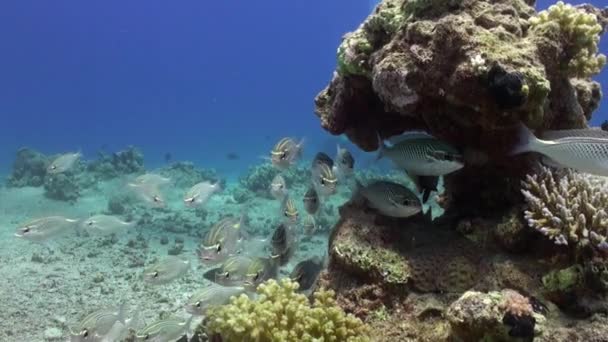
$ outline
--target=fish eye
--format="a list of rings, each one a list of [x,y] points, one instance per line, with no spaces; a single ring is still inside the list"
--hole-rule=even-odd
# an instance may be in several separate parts
[[[157,278],[159,274],[159,272],[155,271],[157,272],[155,272],[152,274],[153,278]]]
[[[30,228],[29,227],[25,227],[23,228],[22,229],[22,233],[26,233],[30,232]]]
[[[285,160],[287,157],[287,152],[283,151],[285,152],[283,152],[280,154],[280,158],[281,160]]]
[[[82,331],[81,334],[82,336],[86,338],[86,336],[87,338],[89,334],[87,329],[86,329]]]
[[[253,279],[255,281],[257,281],[259,277],[259,273],[256,273]]]
[[[50,169],[53,170],[57,169],[57,166],[55,165],[51,165]]]
[[[195,304],[196,307],[199,308],[200,308],[201,304],[200,300],[199,302],[198,300]]]
[[[219,245],[218,243],[216,251],[219,253],[220,251],[221,253],[222,248],[220,243]]]
[[[92,221],[88,221],[87,224],[88,226],[92,226],[94,223],[94,221],[90,220]]]
[[[289,217],[289,215],[288,211],[285,211],[284,214],[285,217]]]
[[[230,274],[227,272],[226,271],[225,278],[228,279]]]
[[[143,339],[146,340],[148,340],[150,336],[151,335],[147,334],[145,335],[144,335]]]
[[[153,198],[153,201],[156,202],[161,202],[161,200],[159,196],[155,195]]]
[[[324,178],[322,177],[321,176],[320,181],[321,185],[325,186],[326,184],[326,182]]]

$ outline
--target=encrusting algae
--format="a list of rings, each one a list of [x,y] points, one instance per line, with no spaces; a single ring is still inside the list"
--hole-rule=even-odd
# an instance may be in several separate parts
[[[230,304],[209,309],[207,329],[208,334],[218,334],[224,342],[244,342],[249,341],[266,342],[283,341],[287,342],[328,341],[339,341],[360,342],[371,341],[368,327],[357,318],[344,312],[335,302],[333,291],[321,290],[315,292],[312,306],[307,297],[297,293],[298,284],[288,279],[283,279],[280,283],[272,279],[259,286],[257,290],[258,299],[251,299],[244,295],[233,298]]]

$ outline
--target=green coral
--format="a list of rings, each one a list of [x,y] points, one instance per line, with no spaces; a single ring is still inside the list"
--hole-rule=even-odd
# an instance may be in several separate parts
[[[581,267],[577,265],[575,265],[564,269],[551,271],[546,275],[542,277],[542,282],[545,289],[549,292],[561,292],[573,290],[576,287],[582,282],[582,278],[583,274]]]
[[[432,17],[436,17],[451,10],[459,7],[463,0],[410,0],[405,3],[404,8],[406,13],[415,17],[420,17],[425,16]]]
[[[252,341],[264,342],[279,341],[283,342],[294,341],[370,341],[368,327],[357,318],[347,314],[335,303],[333,291],[322,290],[315,292],[315,302],[311,305],[307,297],[296,292],[298,284],[288,279],[283,279],[280,284],[276,281],[271,279],[259,286],[257,290],[258,298],[254,300],[249,298],[245,295],[233,298],[230,304],[211,308],[208,312],[208,322],[206,327],[208,334],[219,334],[223,342]]]
[[[574,77],[588,77],[599,73],[606,63],[606,56],[598,53],[598,46],[602,28],[594,14],[588,13],[571,5],[559,1],[547,10],[541,12],[536,16],[529,19],[532,31],[533,32],[540,35],[551,35],[555,32],[559,32],[564,47],[565,57],[563,62],[568,75]]]
[[[369,75],[370,70],[367,64],[367,60],[373,49],[369,42],[365,32],[361,30],[358,30],[347,35],[338,48],[337,54],[338,72],[343,75]]]

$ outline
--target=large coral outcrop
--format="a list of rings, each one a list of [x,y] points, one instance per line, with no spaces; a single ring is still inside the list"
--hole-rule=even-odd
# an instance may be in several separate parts
[[[512,0],[384,0],[355,31],[345,35],[337,53],[337,70],[328,86],[315,99],[316,111],[323,128],[333,134],[344,134],[363,150],[370,151],[378,148],[378,135],[384,138],[413,129],[423,129],[465,151],[467,166],[462,171],[446,178],[446,189],[456,205],[474,207],[481,211],[493,210],[519,201],[517,179],[530,168],[524,157],[515,159],[507,154],[516,140],[515,126],[520,120],[533,129],[556,129],[584,127],[601,97],[600,86],[589,77],[600,71],[606,58],[598,53],[597,44],[608,19],[608,10],[600,10],[589,5],[574,7],[560,3],[545,12],[535,13],[534,1]]]

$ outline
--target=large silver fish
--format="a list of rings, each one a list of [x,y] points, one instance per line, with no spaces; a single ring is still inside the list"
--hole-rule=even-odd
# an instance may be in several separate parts
[[[193,316],[192,316],[185,321],[176,317],[171,317],[154,322],[148,325],[136,333],[136,341],[157,342],[164,342],[175,341],[184,335],[187,335],[188,333]]]
[[[188,300],[185,306],[186,311],[194,315],[205,315],[208,308],[212,306],[223,305],[229,302],[229,301],[232,296],[237,296],[245,292],[245,287],[227,287],[216,284],[212,284],[205,287],[194,293]]]
[[[47,168],[47,172],[50,174],[57,174],[61,173],[66,172],[73,168],[77,161],[82,156],[80,152],[74,153],[66,153],[61,155],[52,161],[50,165]]]
[[[402,135],[390,138],[391,145],[387,145],[380,138],[380,148],[377,159],[385,157],[389,158],[399,168],[405,170],[416,184],[418,189],[423,195],[423,202],[427,202],[431,191],[436,191],[437,181],[437,177],[451,173],[460,169],[464,166],[464,160],[462,154],[455,148],[449,144],[425,132],[407,132]]]
[[[159,185],[152,183],[129,183],[128,185],[130,188],[139,199],[150,206],[156,208],[162,208],[166,207],[166,202],[162,193],[160,189]]]
[[[114,234],[129,229],[135,226],[135,222],[125,222],[114,216],[108,215],[94,215],[84,220],[80,223],[80,227],[92,233],[103,234],[101,235]]]
[[[212,183],[208,181],[198,183],[188,190],[184,196],[183,200],[186,206],[191,207],[195,207],[204,206],[212,195],[222,189],[219,182]]]
[[[65,233],[76,227],[79,221],[75,219],[71,219],[61,216],[50,216],[31,220],[18,226],[15,232],[14,236],[35,242],[42,242]]]
[[[603,176],[608,176],[608,137],[594,129],[568,130],[562,133],[559,131],[550,131],[547,136],[557,138],[553,140],[542,140],[536,137],[525,125],[521,124],[519,128],[519,132],[520,142],[512,149],[512,154],[518,154],[526,152],[537,152],[549,158],[551,164],[561,165],[563,167],[571,168],[583,172]]]
[[[412,216],[418,213],[422,210],[422,206],[416,194],[403,185],[383,180],[374,181],[364,186],[358,184],[357,192],[363,196],[368,202],[370,207],[374,208],[384,215],[391,217],[403,218]]]
[[[147,283],[155,285],[166,284],[186,274],[190,267],[190,262],[174,256],[168,256],[145,269],[143,273],[144,281]]]

